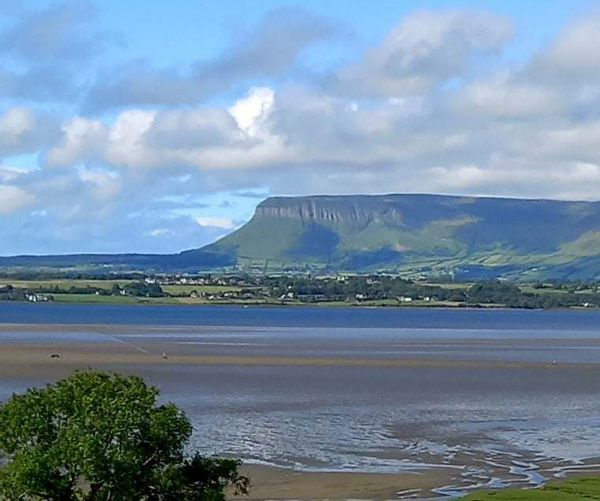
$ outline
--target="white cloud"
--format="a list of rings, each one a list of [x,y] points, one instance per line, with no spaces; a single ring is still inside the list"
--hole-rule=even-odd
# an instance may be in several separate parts
[[[197,217],[196,221],[199,226],[220,228],[230,230],[235,228],[236,224],[231,219],[220,217]]]
[[[12,213],[30,205],[35,201],[35,197],[22,189],[14,186],[0,184],[0,215],[6,215]]]
[[[81,169],[79,172],[79,178],[85,183],[91,185],[93,193],[95,196],[101,199],[111,199],[117,196],[121,190],[121,184],[118,175],[114,172],[102,170]]]
[[[588,73],[591,71],[595,73],[600,72],[600,53],[597,49],[600,45],[600,16],[592,16],[580,20],[566,27],[546,52],[542,55],[542,59],[549,69],[553,69],[562,72],[569,72],[570,77],[576,77],[578,72]]]
[[[19,169],[9,166],[0,164],[0,183],[9,183],[14,181],[27,172],[21,169]]]
[[[159,237],[163,237],[170,234],[170,230],[163,228],[156,228],[146,233],[146,235],[157,238]]]
[[[251,88],[246,97],[237,101],[234,105],[229,108],[229,111],[236,121],[239,128],[250,136],[255,136],[262,133],[266,121],[273,107],[275,94],[273,90],[267,87]]]
[[[246,168],[283,160],[285,154],[279,137],[271,132],[266,123],[272,104],[272,97],[262,90],[256,94],[252,93],[234,105],[232,113],[225,109],[201,107],[191,109],[162,111],[128,110],[119,114],[111,125],[95,119],[76,117],[64,125],[62,144],[50,150],[47,161],[52,165],[75,165],[87,162],[103,163],[120,167],[141,168],[190,166],[201,169]],[[244,129],[238,125],[238,121],[244,122]]]
[[[352,92],[380,95],[397,96],[426,92],[433,86],[460,75],[467,69],[472,57],[478,54],[498,51],[513,35],[512,24],[507,18],[485,12],[477,12],[462,10],[450,10],[446,11],[419,11],[409,15],[390,33],[380,45],[369,50],[361,62],[342,70],[338,77],[342,88]]]
[[[16,107],[10,109],[0,116],[0,135],[4,141],[9,141],[16,142],[19,136],[31,132],[35,128],[36,122],[33,112],[28,109],[20,107]]]
[[[121,165],[134,166],[146,164],[152,162],[152,158],[144,144],[144,136],[150,129],[153,124],[156,113],[152,111],[136,110],[129,110],[120,114],[110,130],[108,140],[108,148],[106,154],[106,159],[111,163]]]
[[[464,107],[472,112],[487,114],[497,117],[536,118],[542,115],[555,114],[561,110],[561,99],[550,89],[539,85],[513,82],[501,78],[490,81],[479,81],[469,85],[460,99]]]
[[[62,126],[63,136],[62,144],[51,149],[48,154],[48,162],[52,165],[69,165],[94,159],[101,155],[102,151],[105,147],[108,136],[108,131],[106,126],[98,120],[79,117],[74,117]]]

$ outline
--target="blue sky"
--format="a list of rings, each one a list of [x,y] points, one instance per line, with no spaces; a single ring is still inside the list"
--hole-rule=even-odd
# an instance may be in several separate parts
[[[0,0],[0,229],[3,235],[0,254],[86,252],[171,252],[201,246],[231,231],[251,217],[255,207],[265,196],[282,195],[418,192],[594,200],[600,198],[600,37],[600,7],[591,1],[490,1],[306,0],[299,2],[268,0],[222,1],[98,1]]]
[[[301,5],[307,10],[342,23],[348,31],[349,39],[338,48],[333,58],[318,49],[312,53],[314,62],[335,62],[336,57],[352,59],[358,50],[365,49],[379,41],[405,16],[416,10],[429,9],[485,9],[508,16],[514,21],[520,35],[509,52],[516,60],[524,57],[555,36],[568,21],[593,10],[594,2],[579,0],[557,1],[532,0],[527,2],[515,0],[493,1],[378,0],[375,4],[369,0],[305,0],[298,2],[275,0],[246,0],[239,2],[176,0],[169,2],[169,9],[164,9],[164,2],[154,1],[133,0],[126,2],[108,1],[102,4],[99,24],[106,30],[121,34],[126,42],[113,56],[119,58],[147,58],[164,66],[185,64],[196,59],[210,58],[223,49],[239,33],[260,22],[263,17],[275,9]]]

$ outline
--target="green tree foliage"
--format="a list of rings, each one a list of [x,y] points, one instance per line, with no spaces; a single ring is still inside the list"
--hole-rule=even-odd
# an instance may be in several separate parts
[[[194,500],[217,501],[225,499],[224,489],[230,488],[239,493],[247,493],[248,479],[239,474],[240,461],[186,455],[185,448],[192,431],[192,426],[184,413],[172,404],[157,405],[158,390],[137,377],[85,371],[42,389],[31,389],[22,395],[16,395],[0,407],[0,453],[9,459],[0,470],[0,499],[15,500],[48,500],[157,501]]]
[[[125,286],[124,289],[126,295],[138,297],[164,297],[165,295],[160,285],[155,283],[151,284],[147,284],[143,282],[134,282]]]

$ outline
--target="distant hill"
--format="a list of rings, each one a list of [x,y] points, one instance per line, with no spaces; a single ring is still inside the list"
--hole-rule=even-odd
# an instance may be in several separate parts
[[[562,201],[464,197],[433,195],[393,195],[323,196],[269,198],[259,205],[253,218],[238,230],[203,250],[233,257],[239,265],[275,268],[324,268],[343,271],[390,271],[421,275],[453,275],[459,278],[514,277],[577,279],[600,278],[600,202],[566,202]]]
[[[209,246],[173,255],[88,255],[0,258],[0,267],[86,267],[90,268],[197,271],[236,268],[264,271],[290,271],[399,272],[411,276],[452,276],[459,279],[506,278],[532,279],[551,278],[577,280],[600,279],[600,202],[574,202],[404,194],[380,195],[285,197],[268,198],[259,205],[253,218],[238,230]]]

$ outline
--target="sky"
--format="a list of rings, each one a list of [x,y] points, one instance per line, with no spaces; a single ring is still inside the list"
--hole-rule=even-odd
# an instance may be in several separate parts
[[[280,0],[104,0],[100,1],[0,0],[0,255],[88,252],[174,252],[199,247],[223,236],[247,221],[260,201],[269,196],[324,194],[430,193],[600,201],[600,3],[582,0],[518,1],[304,0],[300,3]]]

